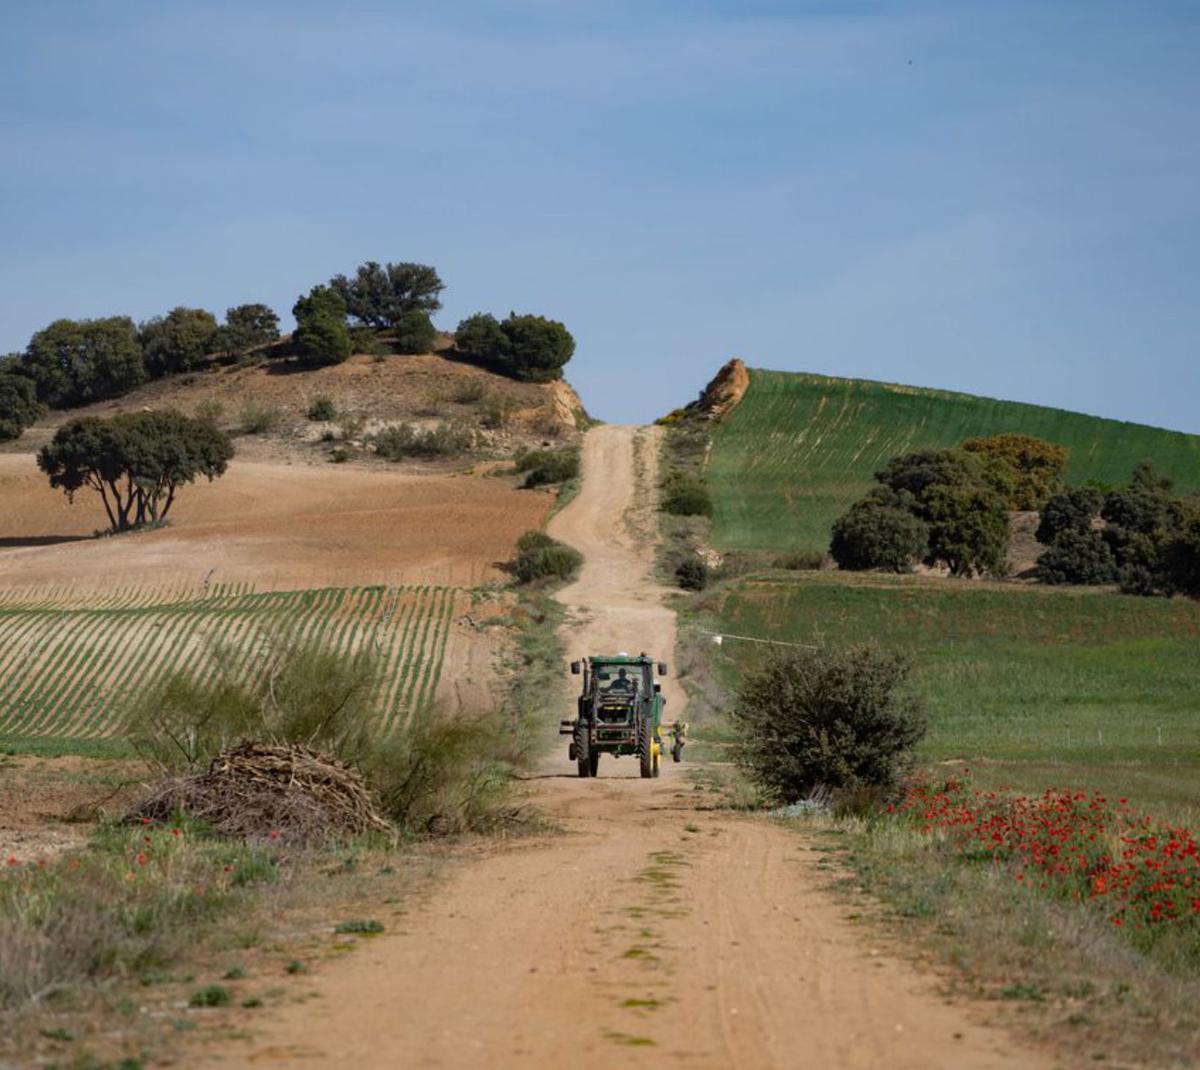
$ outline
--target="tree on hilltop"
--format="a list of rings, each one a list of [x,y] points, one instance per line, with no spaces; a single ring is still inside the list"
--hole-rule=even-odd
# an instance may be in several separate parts
[[[111,418],[85,417],[71,421],[59,429],[53,440],[38,453],[37,462],[53,488],[62,489],[72,504],[76,492],[87,487],[101,496],[113,532],[123,531],[167,518],[179,488],[204,475],[210,482],[225,472],[234,452],[231,440],[209,420],[189,417],[171,409],[121,414]]]
[[[372,260],[359,266],[353,279],[340,274],[331,279],[329,285],[344,301],[347,314],[367,326],[378,328],[390,328],[402,326],[404,319],[412,313],[423,313],[426,318],[442,306],[438,295],[445,288],[435,268],[427,265],[405,262],[382,265]]]
[[[134,323],[129,317],[118,316],[100,319],[76,321],[61,318],[34,334],[20,363],[21,374],[28,375],[35,383],[38,399],[53,408],[65,408],[121,395],[147,379],[142,349]]]
[[[147,373],[153,378],[191,370],[199,366],[209,354],[218,328],[215,316],[203,309],[193,309],[180,306],[173,309],[164,317],[155,317],[140,326],[139,332]]]
[[[463,320],[455,332],[455,347],[462,354],[492,367],[509,377],[525,381],[546,382],[561,378],[563,366],[571,359],[575,348],[574,339],[563,323],[540,316],[511,312],[502,323],[488,313],[478,313]]]
[[[340,294],[333,288],[317,285],[305,296],[299,298],[293,308],[297,329],[294,336],[297,348],[302,356],[311,361],[327,364],[341,363],[350,356],[352,349],[350,332],[346,322],[346,305]]]
[[[279,337],[279,317],[269,306],[259,303],[248,303],[227,309],[225,323],[218,328],[212,343],[213,351],[235,357],[240,356],[253,348],[276,341]]]

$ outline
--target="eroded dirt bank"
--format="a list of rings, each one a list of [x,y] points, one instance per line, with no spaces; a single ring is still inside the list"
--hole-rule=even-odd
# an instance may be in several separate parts
[[[817,854],[801,838],[763,818],[699,808],[700,793],[670,764],[659,781],[641,781],[633,761],[609,762],[599,780],[579,780],[560,747],[531,785],[534,798],[567,834],[522,843],[458,867],[432,901],[408,914],[387,917],[388,933],[308,978],[317,998],[247,1022],[254,1039],[209,1052],[209,1066],[288,1064],[359,1067],[684,1067],[1011,1068],[1041,1066],[1038,1056],[1015,1049],[1005,1033],[981,1026],[970,1008],[948,1003],[919,969],[882,951],[825,890]],[[569,646],[573,653],[612,649],[668,651],[674,635],[674,618],[647,584],[653,502],[652,431],[606,426],[589,432],[585,445],[583,490],[550,529],[588,555],[581,580],[560,595],[571,610]],[[671,683],[669,712],[678,714],[684,698]]]

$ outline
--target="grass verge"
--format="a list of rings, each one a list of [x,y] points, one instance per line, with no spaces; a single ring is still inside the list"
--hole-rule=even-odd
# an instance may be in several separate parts
[[[1005,868],[955,858],[948,839],[924,835],[898,820],[812,817],[787,822],[844,865],[823,863],[851,907],[851,918],[881,926],[913,954],[929,949],[954,970],[947,982],[954,993],[993,1004],[997,1018],[1021,1036],[1082,1059],[1139,1065],[1194,1065],[1200,1045],[1200,979],[1173,971],[1139,951],[1098,913],[1078,904],[1042,898],[1019,885]]]

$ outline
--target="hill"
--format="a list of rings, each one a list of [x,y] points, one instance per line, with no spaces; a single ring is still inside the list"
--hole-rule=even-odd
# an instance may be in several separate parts
[[[451,357],[444,337],[439,351],[413,356],[373,356],[359,353],[340,364],[316,367],[290,360],[256,360],[226,366],[214,362],[201,369],[148,382],[118,398],[74,409],[50,411],[15,441],[0,444],[0,453],[36,452],[64,422],[85,415],[107,416],[147,408],[173,408],[212,415],[224,429],[236,435],[238,455],[241,459],[326,463],[335,449],[401,421],[422,427],[450,421],[477,430],[481,453],[505,457],[546,440],[572,442],[587,418],[578,396],[566,382],[522,383]],[[335,415],[329,420],[308,419],[311,404],[322,397],[332,403]],[[352,460],[373,461],[368,451],[351,449]]]
[[[870,486],[873,472],[892,456],[914,448],[951,446],[970,436],[1008,432],[1028,434],[1070,447],[1067,479],[1074,484],[1093,479],[1105,483],[1123,482],[1137,462],[1150,457],[1184,494],[1200,491],[1200,437],[1052,408],[950,392],[860,380],[752,369],[742,401],[714,423],[708,473],[714,504],[712,542],[718,550],[785,549],[827,549],[832,521]]]

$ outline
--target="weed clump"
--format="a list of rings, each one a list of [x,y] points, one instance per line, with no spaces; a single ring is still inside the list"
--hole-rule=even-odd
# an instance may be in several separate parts
[[[331,421],[337,416],[337,410],[332,399],[324,395],[318,395],[310,403],[306,412],[307,418],[312,421]]]

